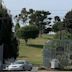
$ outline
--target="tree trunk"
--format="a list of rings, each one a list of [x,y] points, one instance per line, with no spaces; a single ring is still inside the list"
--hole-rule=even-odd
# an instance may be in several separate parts
[[[0,45],[0,70],[2,70],[3,64],[3,45],[4,44]]]
[[[27,46],[28,39],[25,39],[25,43]]]

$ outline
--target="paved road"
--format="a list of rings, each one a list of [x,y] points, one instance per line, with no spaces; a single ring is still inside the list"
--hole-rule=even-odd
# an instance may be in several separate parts
[[[42,70],[38,71],[38,67],[33,67],[32,71],[0,71],[1,72],[72,72],[72,71],[46,71],[44,70],[40,71]]]
[[[44,71],[46,70],[40,71],[36,71],[38,70],[34,71],[33,70],[31,71],[0,71],[3,72],[72,72],[72,71]]]
[[[33,67],[32,71],[19,71],[22,72],[38,72],[38,67]]]
[[[72,72],[72,71],[37,71],[40,72]]]
[[[38,72],[38,67],[32,67],[34,68],[30,71],[1,71],[4,72]]]

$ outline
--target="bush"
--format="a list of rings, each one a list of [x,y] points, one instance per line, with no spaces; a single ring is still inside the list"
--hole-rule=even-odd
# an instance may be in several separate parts
[[[57,39],[72,39],[72,34],[65,30],[64,30],[57,32],[57,33],[54,38]]]

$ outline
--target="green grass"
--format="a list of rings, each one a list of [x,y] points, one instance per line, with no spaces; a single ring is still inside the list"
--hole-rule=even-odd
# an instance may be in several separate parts
[[[43,46],[46,41],[48,41],[48,37],[50,37],[52,36],[44,35],[41,37],[39,37],[35,39],[29,39],[28,44],[26,45],[24,40],[22,39],[20,39],[19,53],[19,55],[18,59],[26,59],[30,61],[31,63],[40,65],[41,63],[42,65],[43,60],[42,62],[43,58],[42,56]]]
[[[49,35],[45,34],[41,36],[43,37],[41,38],[50,40],[54,39],[54,35]]]

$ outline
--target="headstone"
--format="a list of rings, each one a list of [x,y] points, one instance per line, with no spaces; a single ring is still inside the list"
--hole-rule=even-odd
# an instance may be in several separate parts
[[[59,68],[59,60],[57,59],[52,59],[51,64],[51,68],[56,69],[54,68]]]

